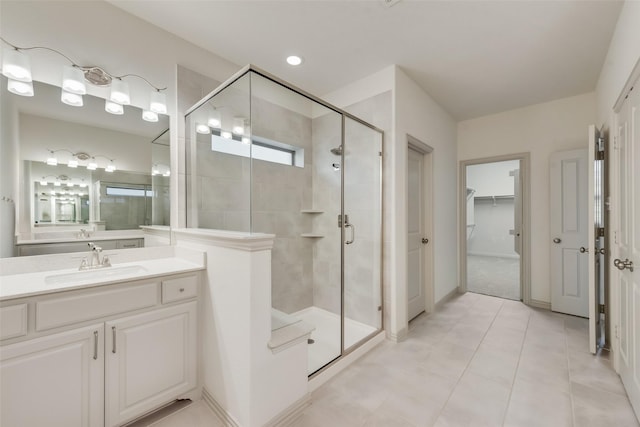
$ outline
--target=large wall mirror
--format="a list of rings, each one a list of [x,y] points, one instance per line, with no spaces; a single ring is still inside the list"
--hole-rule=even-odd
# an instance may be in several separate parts
[[[17,217],[18,245],[55,235],[76,237],[79,229],[103,236],[139,232],[142,238],[141,226],[170,226],[170,183],[169,116],[159,115],[157,123],[142,120],[142,109],[124,105],[124,114],[116,115],[105,112],[105,99],[85,94],[82,107],[69,106],[60,101],[61,92],[59,87],[34,81],[34,97],[24,97],[5,92],[14,115],[20,162],[19,216]],[[3,89],[7,84],[6,78],[2,77]]]

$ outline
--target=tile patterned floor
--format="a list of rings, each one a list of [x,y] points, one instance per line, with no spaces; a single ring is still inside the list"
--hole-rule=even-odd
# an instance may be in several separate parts
[[[299,427],[459,427],[463,426],[626,427],[640,426],[631,408],[618,376],[614,373],[606,356],[593,357],[588,351],[587,320],[527,307],[518,302],[470,293],[456,297],[435,314],[418,318],[411,323],[408,338],[398,345],[386,341],[312,394],[312,403],[292,426]],[[201,401],[156,423],[154,427],[223,426]]]

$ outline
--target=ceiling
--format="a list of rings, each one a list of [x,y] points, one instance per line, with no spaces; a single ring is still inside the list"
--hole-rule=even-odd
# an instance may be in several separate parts
[[[329,1],[299,0],[295,1],[247,0],[226,1],[184,0],[112,0],[111,4],[239,65],[254,64],[313,94],[321,96],[393,64],[399,66],[458,121],[588,92],[595,89],[622,3],[618,1],[549,1],[537,0],[487,1],[483,0],[453,1],[402,0],[389,7],[384,0],[352,1],[339,0]],[[304,57],[303,65],[294,68],[285,63],[285,57],[293,53]]]

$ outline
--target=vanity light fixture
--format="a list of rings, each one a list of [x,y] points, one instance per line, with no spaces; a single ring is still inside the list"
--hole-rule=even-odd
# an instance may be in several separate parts
[[[45,186],[49,185],[48,184],[48,183],[44,177],[43,178],[40,182],[40,185]]]
[[[48,165],[52,166],[56,166],[58,162],[57,163],[57,159],[53,150],[49,150],[50,152],[50,156],[47,158],[46,163]]]
[[[58,187],[61,186],[61,182],[57,180],[54,182],[54,186]]]
[[[68,167],[73,168],[77,168],[78,166],[78,161],[74,159],[73,160],[69,160],[69,162],[67,164]]]
[[[105,168],[105,172],[109,172],[110,173],[115,171],[116,169],[115,164],[114,166],[113,161],[111,161]]]
[[[157,114],[167,114],[166,95],[163,91],[168,87],[157,87],[145,78],[137,74],[114,75],[97,66],[83,66],[76,63],[67,56],[58,50],[43,46],[19,47],[0,37],[0,40],[8,46],[3,53],[2,72],[8,79],[8,90],[15,94],[23,96],[34,96],[30,61],[25,51],[42,49],[53,52],[65,58],[70,64],[63,67],[62,80],[62,91],[61,100],[69,105],[82,106],[82,97],[87,91],[85,81],[99,87],[111,87],[109,101],[120,106],[119,108],[112,105],[105,105],[105,110],[113,114],[123,114],[123,105],[129,105],[131,101],[128,83],[122,79],[130,77],[136,77],[144,81],[152,88],[150,95],[149,110]]]
[[[227,131],[222,131],[220,136],[226,139],[232,139],[232,133]]]
[[[209,127],[217,129],[221,129],[221,116],[219,111],[215,110],[211,113],[211,114],[210,118],[209,118],[207,123]]]

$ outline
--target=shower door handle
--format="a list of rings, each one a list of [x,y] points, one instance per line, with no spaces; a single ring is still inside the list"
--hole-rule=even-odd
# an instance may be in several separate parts
[[[348,228],[352,229],[351,230],[351,238],[350,240],[346,240],[345,243],[346,244],[348,245],[353,243],[355,239],[355,227],[354,225],[349,223],[345,223],[345,229]]]

